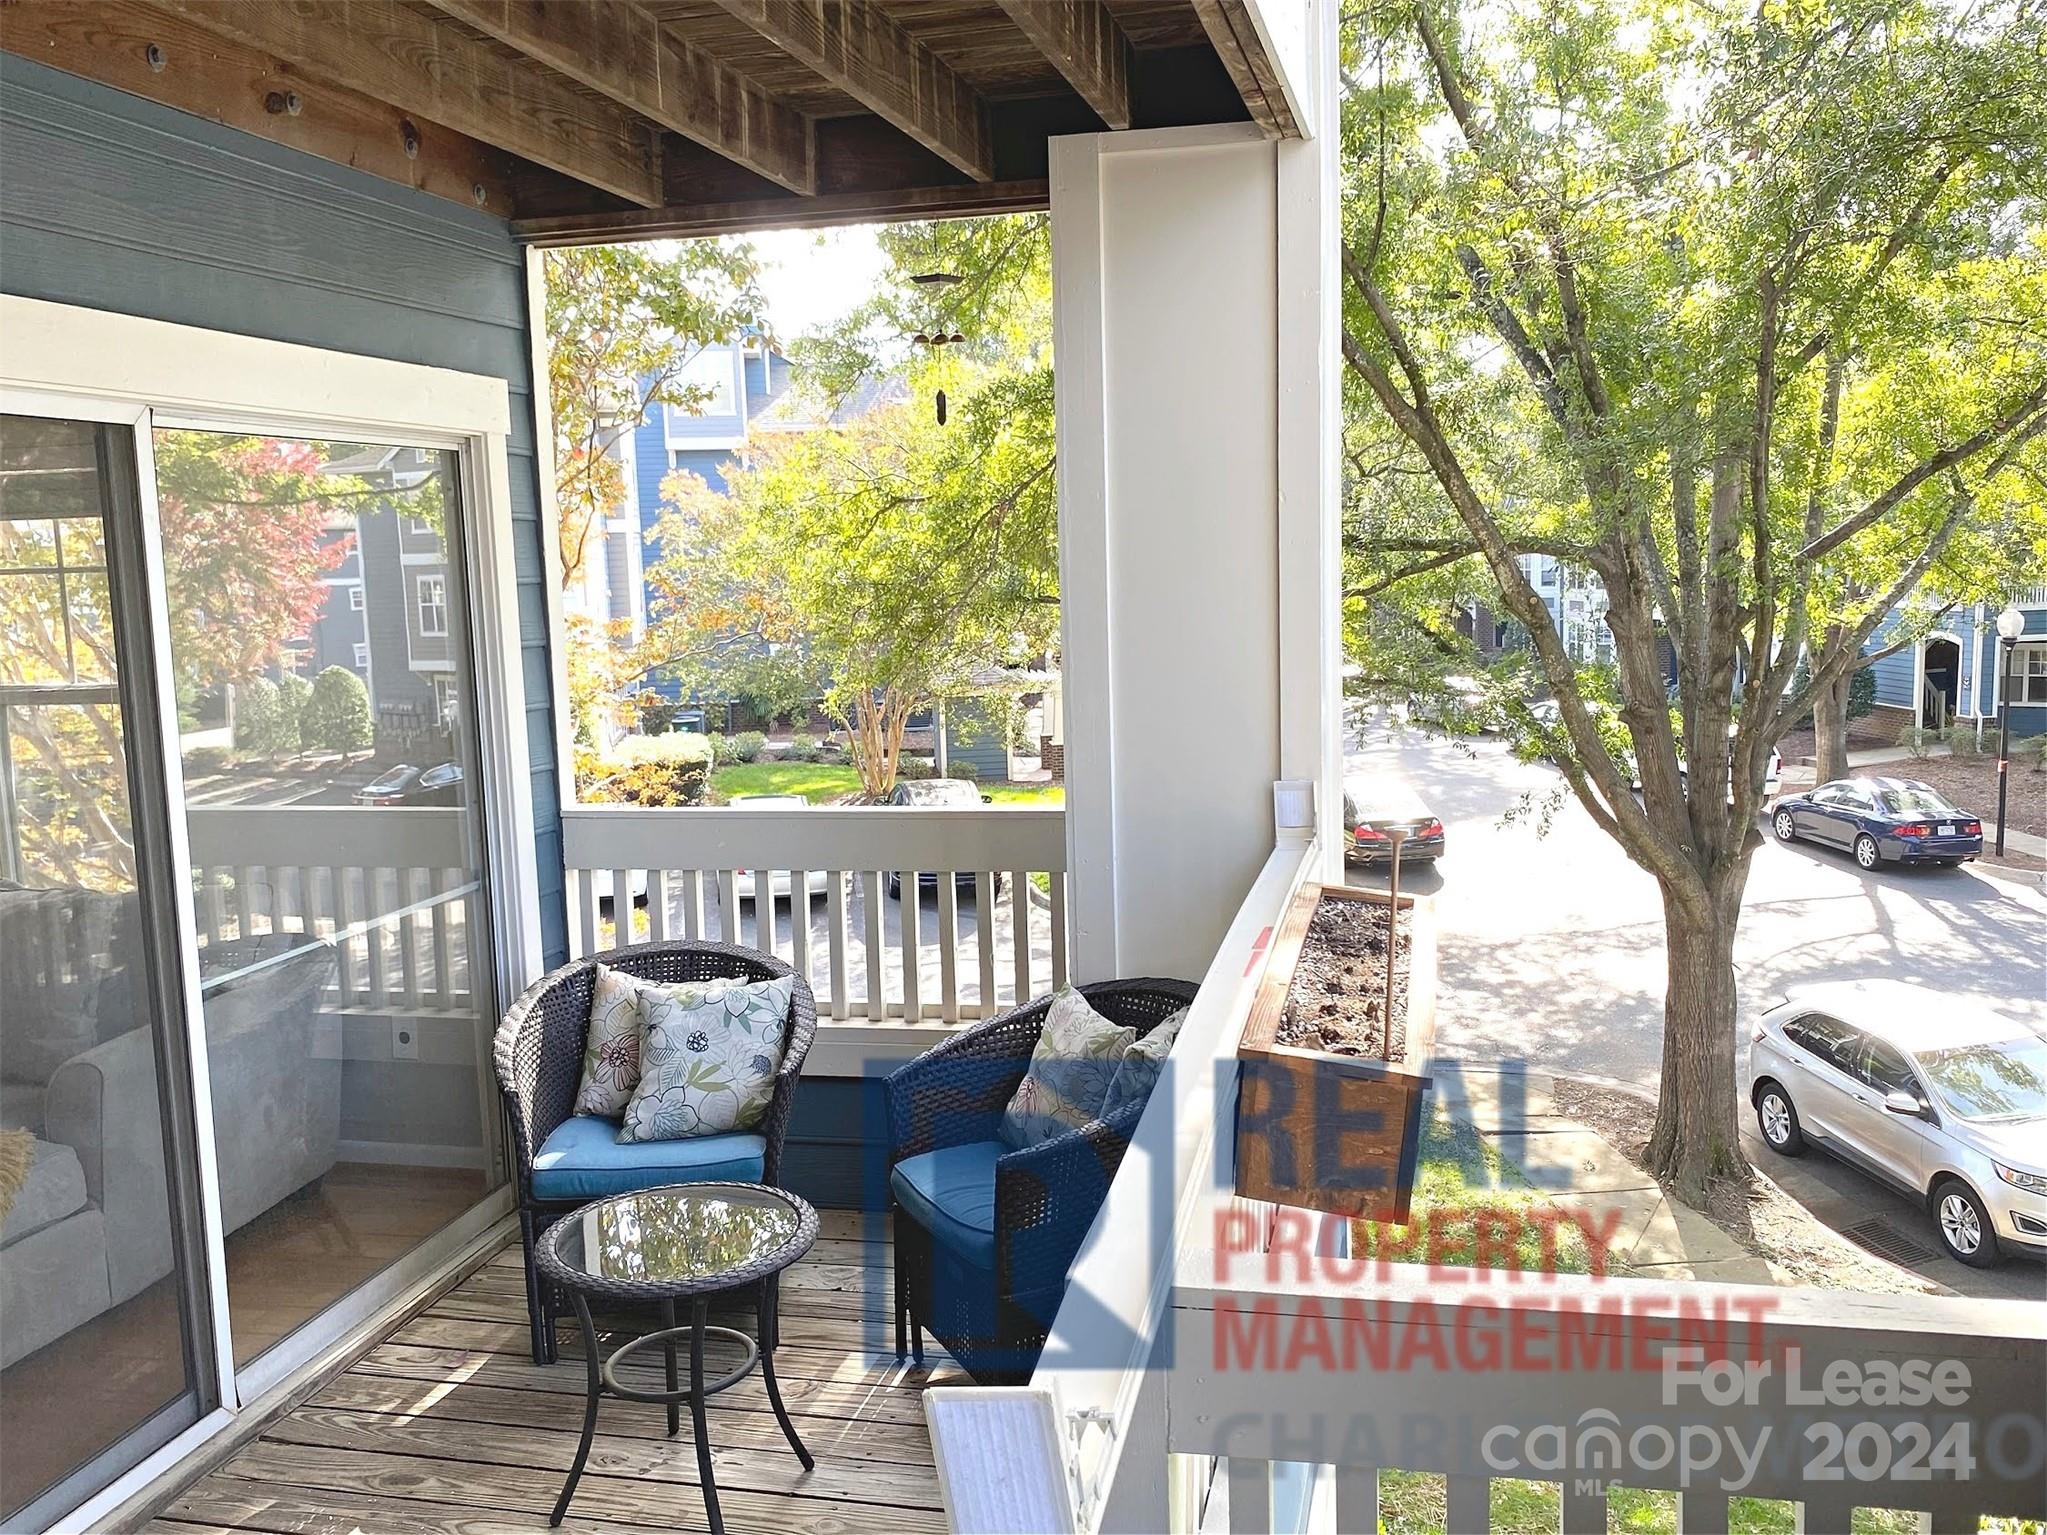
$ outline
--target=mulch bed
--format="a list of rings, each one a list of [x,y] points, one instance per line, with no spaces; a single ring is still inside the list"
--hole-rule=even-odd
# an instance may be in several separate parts
[[[1778,749],[1787,764],[1809,763],[1817,757],[1814,733],[1810,728],[1789,731],[1779,742]],[[1863,721],[1851,721],[1847,746],[1850,751],[1885,749],[1899,744],[1892,737],[1866,729]]]
[[[1758,1167],[1749,1180],[1717,1179],[1709,1186],[1703,1214],[1748,1250],[1800,1285],[1870,1294],[1951,1294],[1932,1281],[1873,1257],[1824,1224]],[[1558,1111],[1590,1127],[1633,1164],[1646,1172],[1644,1152],[1654,1125],[1655,1104],[1634,1094],[1557,1076],[1551,1094]]]
[[[1856,770],[1856,777],[1892,776],[1924,782],[1985,821],[1986,842],[1992,838],[1997,802],[1997,777],[1994,739],[1991,754],[1980,757],[1937,756],[1905,759]],[[2047,836],[2047,773],[2035,769],[2030,763],[2013,762],[2009,773],[2008,827],[2037,836]]]
[[[1412,915],[1408,914],[1400,930],[1395,952],[1392,1041],[1389,1049],[1384,1025],[1386,948],[1389,923],[1388,907],[1359,901],[1323,899],[1310,920],[1275,1037],[1277,1044],[1398,1063],[1404,1059]]]

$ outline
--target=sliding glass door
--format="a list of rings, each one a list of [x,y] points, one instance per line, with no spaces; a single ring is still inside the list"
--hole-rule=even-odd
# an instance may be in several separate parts
[[[62,1512],[66,1483],[91,1482],[90,1463],[130,1447],[132,1460],[198,1418],[208,1355],[195,1249],[189,1112],[176,978],[161,962],[173,903],[163,875],[162,798],[146,622],[125,598],[136,588],[137,479],[133,430],[84,421],[0,415],[0,1446],[0,1528],[37,1524],[31,1504]]]
[[[209,1413],[250,1399],[426,1273],[507,1204],[488,1042],[499,1013],[500,954],[490,896],[470,554],[464,520],[470,438],[366,442],[158,418],[146,404],[105,406],[103,422],[67,419],[49,395],[15,393],[0,416],[0,1528],[36,1526],[64,1513]]]
[[[495,1184],[495,1103],[485,1048],[497,1011],[489,936],[457,454],[431,448],[158,427],[153,442],[181,761],[201,997],[235,1364],[240,1369],[474,1206]]]

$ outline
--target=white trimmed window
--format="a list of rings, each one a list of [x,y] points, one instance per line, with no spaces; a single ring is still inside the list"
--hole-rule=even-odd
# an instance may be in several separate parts
[[[349,606],[351,611],[362,612],[365,608],[366,604],[364,588],[358,583],[349,587]]]
[[[353,664],[355,669],[359,671],[367,671],[370,665],[370,646],[366,643],[356,643],[353,648]]]
[[[2018,647],[2010,663],[2012,701],[2022,703],[2047,703],[2047,644],[2026,644]]]
[[[418,579],[416,593],[420,635],[426,637],[445,637],[448,632],[446,581],[443,575],[423,575]]]

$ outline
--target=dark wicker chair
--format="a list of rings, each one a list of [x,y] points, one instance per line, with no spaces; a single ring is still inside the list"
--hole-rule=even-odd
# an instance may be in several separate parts
[[[1036,1146],[1003,1152],[995,1161],[994,1270],[978,1269],[936,1238],[890,1194],[894,1246],[897,1356],[912,1352],[922,1361],[922,1332],[929,1331],[977,1381],[993,1384],[1028,1380],[1041,1351],[1072,1264],[1125,1153],[1143,1107],[1142,1102]],[[995,1141],[1005,1107],[1025,1073],[1052,1001],[1049,995],[964,1031],[897,1070],[886,1082],[890,1137],[889,1167],[937,1149]],[[1172,979],[1134,979],[1083,986],[1079,990],[1099,1013],[1143,1035],[1194,1000],[1196,985]]]
[[[597,964],[663,984],[721,979],[766,980],[795,974],[790,966],[769,955],[739,946],[697,940],[640,944],[599,953],[556,970],[534,983],[509,1009],[495,1037],[494,1060],[517,1171],[517,1194],[535,1362],[555,1362],[554,1301],[533,1264],[536,1239],[555,1219],[580,1207],[586,1200],[549,1201],[535,1197],[532,1186],[535,1152],[570,1116],[580,1079]],[[814,995],[802,976],[796,976],[790,1005],[789,1034],[766,1117],[759,1129],[764,1138],[763,1181],[778,1185],[780,1159],[802,1066],[816,1032]]]

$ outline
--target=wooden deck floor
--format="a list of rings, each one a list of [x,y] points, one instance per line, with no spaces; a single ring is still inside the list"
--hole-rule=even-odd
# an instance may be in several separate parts
[[[537,1368],[528,1353],[519,1253],[515,1243],[418,1314],[166,1507],[148,1529],[161,1535],[192,1535],[199,1529],[255,1530],[290,1535],[485,1535],[542,1529],[577,1445],[585,1372],[573,1322],[563,1329],[561,1364]],[[859,1216],[826,1211],[818,1247],[783,1280],[783,1344],[775,1356],[784,1398],[818,1464],[806,1474],[784,1441],[756,1375],[711,1401],[709,1422],[722,1510],[728,1530],[824,1535],[863,1531],[908,1535],[945,1528],[919,1394],[926,1383],[966,1379],[943,1355],[915,1371],[873,1348],[891,1335],[866,1319],[888,1317],[888,1246],[864,1240]],[[705,1522],[688,1413],[676,1440],[668,1440],[663,1407],[606,1398],[586,1473],[562,1529],[600,1532],[702,1530]]]

